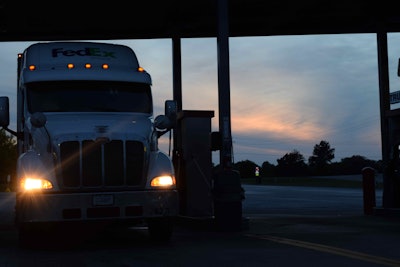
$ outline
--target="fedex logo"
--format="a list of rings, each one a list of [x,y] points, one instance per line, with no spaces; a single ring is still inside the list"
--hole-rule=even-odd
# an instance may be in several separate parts
[[[58,48],[52,49],[52,57],[65,56],[69,57],[70,56],[90,56],[107,57],[116,58],[114,52],[110,52],[104,51],[98,48],[92,48],[88,47],[90,48],[86,48],[79,50],[65,50],[62,48]]]

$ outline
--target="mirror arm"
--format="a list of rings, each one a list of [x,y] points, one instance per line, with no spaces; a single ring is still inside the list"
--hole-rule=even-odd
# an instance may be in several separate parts
[[[18,140],[23,139],[23,132],[17,132],[12,130],[7,127],[3,127],[4,130],[8,132],[17,137]]]
[[[157,137],[159,138],[166,133],[170,131],[170,129],[168,129],[163,131],[157,130]]]

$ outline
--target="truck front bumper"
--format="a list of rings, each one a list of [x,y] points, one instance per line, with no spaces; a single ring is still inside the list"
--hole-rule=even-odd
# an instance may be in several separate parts
[[[176,190],[153,190],[151,191],[135,191],[91,193],[18,193],[16,204],[16,223],[20,224],[32,222],[56,222],[79,221],[116,220],[122,221],[126,220],[171,217],[178,215],[178,194]]]

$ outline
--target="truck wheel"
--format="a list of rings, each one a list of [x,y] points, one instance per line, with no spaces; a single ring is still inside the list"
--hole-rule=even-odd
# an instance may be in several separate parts
[[[173,219],[171,218],[153,218],[155,219],[150,219],[147,221],[148,225],[149,234],[152,241],[159,243],[166,243],[170,241],[173,231]]]

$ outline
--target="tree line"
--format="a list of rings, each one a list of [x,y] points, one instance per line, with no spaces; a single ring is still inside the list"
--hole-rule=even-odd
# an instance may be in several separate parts
[[[329,142],[322,140],[320,143],[315,145],[311,156],[309,157],[307,163],[304,156],[298,150],[293,150],[277,160],[277,164],[275,165],[267,161],[263,162],[261,166],[249,160],[240,161],[234,164],[233,168],[239,172],[242,178],[250,178],[256,176],[255,171],[257,166],[259,171],[259,175],[263,177],[282,177],[311,176],[322,175],[320,176],[331,175],[348,175],[361,174],[361,170],[365,167],[371,167],[381,173],[383,169],[383,165],[381,160],[378,161],[372,160],[360,155],[354,155],[350,157],[343,158],[338,162],[333,162],[335,149],[330,146]]]

